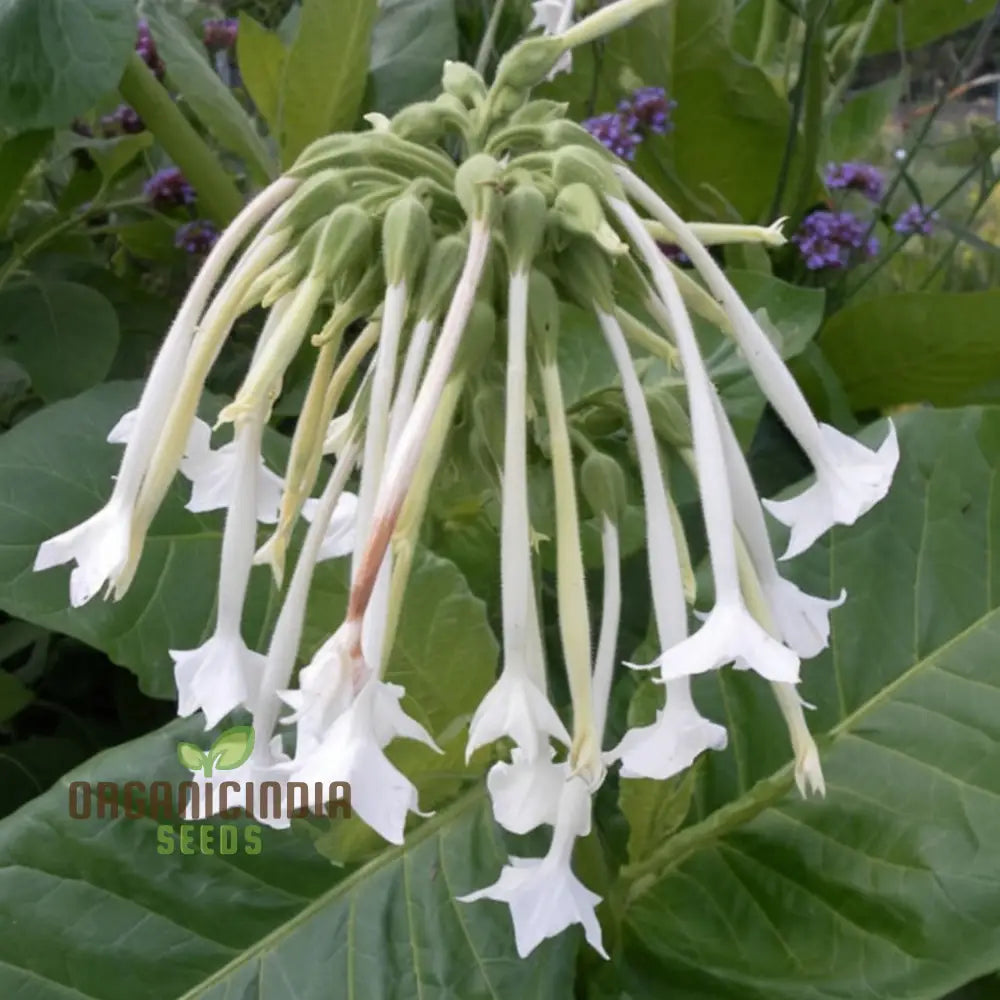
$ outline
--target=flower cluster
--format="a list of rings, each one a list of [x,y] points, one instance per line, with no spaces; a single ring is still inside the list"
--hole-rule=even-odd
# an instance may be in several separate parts
[[[174,245],[192,255],[202,255],[208,253],[215,244],[219,237],[219,233],[214,224],[207,220],[194,220],[178,226],[174,238]]]
[[[238,20],[234,18],[205,19],[202,25],[204,46],[211,51],[219,51],[231,49],[235,46],[238,33]]]
[[[100,120],[101,135],[106,138],[111,138],[123,135],[136,134],[145,130],[145,125],[135,110],[130,105],[122,104],[110,114],[103,116]]]
[[[144,195],[153,206],[161,210],[176,207],[193,205],[196,200],[196,194],[179,169],[175,167],[160,169],[144,183]]]
[[[560,34],[531,39],[505,54],[490,88],[469,65],[446,63],[441,97],[371,121],[372,130],[320,139],[242,211],[212,247],[162,343],[139,403],[110,434],[126,445],[106,504],[88,520],[41,544],[35,570],[71,563],[70,601],[81,606],[104,589],[117,599],[129,590],[152,522],[178,471],[191,482],[191,510],[225,509],[214,632],[196,649],[172,650],[181,714],[202,713],[208,726],[236,709],[251,713],[256,738],[252,756],[226,780],[301,782],[320,797],[333,781],[350,781],[354,812],[388,841],[401,844],[410,814],[420,814],[418,789],[385,754],[394,739],[415,740],[437,750],[437,738],[402,709],[403,688],[386,672],[414,547],[447,443],[470,430],[454,417],[494,377],[502,397],[502,448],[497,454],[502,636],[502,669],[470,721],[466,754],[504,739],[511,744],[485,778],[495,819],[514,833],[551,826],[550,846],[541,858],[512,858],[489,887],[463,886],[465,902],[488,897],[508,905],[520,955],[575,923],[603,955],[597,896],[572,872],[573,845],[590,831],[593,797],[611,766],[625,778],[667,779],[728,742],[725,728],[700,714],[692,695],[691,676],[734,665],[770,683],[788,726],[800,790],[823,792],[823,775],[797,693],[801,661],[828,645],[830,611],[846,598],[809,596],[780,574],[764,511],[791,529],[785,559],[803,551],[835,524],[852,524],[886,494],[899,456],[893,427],[876,451],[817,421],[768,336],[706,247],[737,239],[781,242],[778,229],[689,223],[551,102],[531,100],[531,92],[566,54],[644,10],[655,0],[618,0]],[[816,481],[786,500],[761,501],[696,340],[691,314],[711,317],[736,343],[764,393],[812,464]],[[629,664],[661,683],[665,700],[655,719],[607,747],[605,730],[621,614],[620,537],[629,475],[642,495],[657,655],[650,664]],[[588,311],[614,359],[622,386],[605,431],[590,435],[564,400],[559,319],[568,303]],[[570,705],[562,714],[549,698],[528,464],[553,484],[558,628]],[[196,416],[207,377],[238,317],[260,306],[267,314],[242,384],[217,419],[232,439],[216,447]],[[350,553],[349,594],[344,618],[294,678],[315,564]],[[694,576],[664,462],[685,462],[697,487],[713,580],[711,607],[692,631]],[[290,363],[310,353],[314,367],[281,475],[261,458],[264,429]],[[293,529],[308,521],[273,628],[259,649],[249,647],[240,628],[253,564],[269,565],[276,582],[284,580]],[[597,518],[604,560],[595,648],[581,548],[581,501]],[[638,376],[651,351],[668,364],[687,398],[666,424],[656,416],[662,401]],[[666,260],[656,242],[672,242],[687,256],[704,286]],[[611,457],[629,437],[635,444],[635,463]],[[282,725],[295,727],[294,751],[286,751]],[[258,524],[272,525],[269,539],[257,548]],[[467,141],[456,163],[455,134]],[[288,814],[262,821],[287,826]]]
[[[585,120],[582,124],[599,142],[621,158],[629,161],[633,159],[640,144],[647,135],[654,134],[664,135],[673,129],[671,117],[677,101],[668,100],[664,89],[655,87],[638,88],[629,98],[621,100],[616,111],[602,114]]]
[[[874,202],[881,200],[884,189],[884,177],[882,171],[875,165],[862,162],[845,162],[841,163],[829,163],[826,168],[824,177],[827,188],[831,190],[853,190],[861,192],[865,197]]]
[[[139,20],[135,50],[149,68],[160,81],[164,78],[166,70],[165,64],[159,54],[147,22],[143,20]]]
[[[893,225],[894,231],[904,236],[919,235],[930,235],[933,231],[936,223],[939,219],[939,212],[931,210],[915,202],[901,214]]]
[[[878,254],[880,246],[878,238],[866,236],[869,227],[867,223],[851,212],[822,210],[813,212],[806,217],[791,241],[799,248],[808,269],[845,268],[858,260],[872,257]]]

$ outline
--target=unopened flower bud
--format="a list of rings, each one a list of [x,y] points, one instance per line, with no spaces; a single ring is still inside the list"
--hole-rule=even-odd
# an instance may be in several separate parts
[[[542,124],[565,119],[569,107],[568,103],[541,99],[537,99],[528,102],[511,115],[510,122],[511,126]]]
[[[538,269],[532,269],[529,278],[528,313],[529,330],[536,340],[539,356],[543,364],[555,364],[556,353],[560,328],[560,303],[558,294],[550,279]]]
[[[627,497],[625,477],[619,464],[610,456],[601,452],[593,451],[584,459],[580,469],[580,483],[582,494],[596,515],[606,515],[613,523],[620,523],[626,509]]]
[[[580,145],[571,145],[556,151],[553,155],[553,175],[557,184],[561,187],[577,183],[585,184],[594,191],[600,191],[604,196],[624,200],[625,194],[614,172],[610,159],[595,148],[586,148]]]
[[[564,286],[582,308],[591,310],[595,304],[604,313],[613,315],[615,308],[614,285],[612,267],[607,257],[593,241],[585,239],[572,239],[559,256],[560,273]]]
[[[442,78],[442,88],[444,92],[457,98],[468,107],[476,107],[485,99],[487,92],[486,86],[480,74],[472,67],[462,62],[445,60]]]
[[[326,221],[318,239],[311,263],[310,272],[327,283],[346,268],[367,262],[373,243],[374,227],[369,216],[358,206],[348,203],[339,206]]]
[[[470,219],[486,219],[492,216],[497,202],[496,184],[501,171],[500,164],[492,157],[480,153],[472,156],[461,165],[456,172],[454,182],[454,191],[463,209]]]
[[[504,88],[527,95],[530,90],[542,82],[550,72],[567,47],[559,38],[542,36],[524,40],[504,55],[498,66],[492,90],[498,92]]]
[[[599,198],[593,189],[584,183],[572,183],[562,188],[556,198],[552,211],[552,215],[562,227],[574,234],[592,237],[602,249],[611,254],[620,255],[628,252],[628,246],[621,240],[605,217]]]
[[[470,436],[472,445],[476,451],[481,453],[481,462],[491,474],[502,467],[504,454],[505,424],[505,392],[501,386],[486,384],[476,388],[472,406],[472,428]]]
[[[306,179],[287,202],[287,224],[297,230],[303,230],[329,215],[335,207],[344,202],[348,196],[349,187],[340,170],[336,168],[330,168],[319,172]]]
[[[503,201],[503,225],[510,269],[514,273],[527,271],[541,249],[544,239],[547,221],[547,205],[545,197],[539,189],[531,185],[522,185],[515,188]]]
[[[452,234],[444,237],[436,242],[430,249],[417,308],[418,319],[438,320],[443,314],[451,299],[468,252],[468,242],[460,236]]]
[[[436,144],[451,128],[463,134],[468,126],[468,117],[464,107],[456,107],[446,102],[438,100],[420,102],[407,106],[393,117],[391,127],[392,133],[402,138],[423,145]]]
[[[659,438],[665,442],[679,448],[691,447],[691,434],[690,419],[682,404],[667,386],[661,386],[656,389],[645,391],[646,400],[654,430]]]
[[[432,239],[432,226],[429,213],[420,198],[409,192],[393,202],[386,213],[382,227],[382,242],[385,280],[389,287],[405,283],[408,289],[412,289],[425,262]]]
[[[468,374],[476,372],[486,360],[492,348],[496,330],[496,314],[492,307],[482,299],[477,299],[473,305],[455,360],[454,371],[463,371]]]

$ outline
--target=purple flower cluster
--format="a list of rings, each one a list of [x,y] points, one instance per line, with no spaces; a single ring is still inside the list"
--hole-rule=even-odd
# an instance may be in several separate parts
[[[879,241],[873,237],[866,238],[868,224],[850,212],[815,211],[805,218],[799,230],[792,238],[792,242],[799,248],[808,269],[845,268],[858,256],[873,257],[879,252]]]
[[[179,169],[175,167],[158,170],[144,185],[144,195],[155,208],[164,209],[180,206],[188,206],[194,204],[196,197],[194,189],[188,183]]]
[[[681,265],[687,265],[691,263],[689,257],[676,244],[668,243],[658,243],[657,246],[666,258],[676,264]]]
[[[882,196],[884,188],[884,177],[882,172],[876,165],[860,162],[847,162],[843,163],[829,163],[826,168],[824,180],[829,190],[856,190],[872,201],[878,201]]]
[[[196,220],[182,225],[177,229],[174,240],[175,246],[193,255],[201,255],[206,253],[213,247],[219,236],[219,230],[209,220]]]
[[[111,138],[129,134],[136,134],[145,130],[145,125],[135,110],[130,105],[122,104],[113,113],[103,116],[100,120],[101,133],[104,138]]]
[[[662,135],[672,130],[671,114],[676,106],[676,101],[667,99],[665,90],[655,87],[638,88],[629,98],[621,100],[616,111],[602,114],[585,120],[582,124],[595,138],[616,155],[626,160],[632,160],[643,139],[650,134]]]
[[[917,235],[930,235],[933,231],[935,224],[939,218],[939,213],[928,209],[915,202],[902,213],[894,224],[893,229],[898,233],[906,236]]]
[[[149,29],[148,24],[145,20],[139,20],[137,38],[135,45],[135,50],[158,79],[162,80],[165,74],[165,64],[159,55],[154,41]]]
[[[234,18],[219,18],[203,20],[203,44],[211,51],[219,51],[231,49],[235,46],[238,32],[238,20]]]

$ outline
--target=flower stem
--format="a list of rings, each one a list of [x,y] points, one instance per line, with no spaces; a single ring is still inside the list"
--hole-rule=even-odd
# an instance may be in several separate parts
[[[125,101],[131,105],[196,191],[205,214],[225,226],[240,212],[244,198],[217,158],[140,57],[132,53],[119,84],[119,90]]]

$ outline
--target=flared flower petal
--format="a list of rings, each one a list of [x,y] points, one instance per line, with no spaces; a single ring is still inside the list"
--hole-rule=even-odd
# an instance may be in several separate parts
[[[350,554],[354,549],[356,533],[357,498],[355,494],[344,492],[339,498],[318,551],[317,562],[338,558]],[[302,517],[311,524],[320,503],[319,498],[310,498],[303,503]]]
[[[192,423],[188,436],[182,462],[195,460],[208,454],[210,448],[211,428],[205,421],[196,418]],[[138,419],[138,408],[125,412],[109,433],[106,440],[110,443],[119,444],[128,444],[136,428]]]
[[[510,737],[533,759],[541,755],[546,737],[552,737],[568,746],[570,742],[568,733],[545,694],[526,676],[516,669],[506,669],[479,705],[470,724],[466,755],[467,762],[475,750],[504,736]]]
[[[606,763],[621,762],[621,777],[626,778],[648,778],[664,780],[685,771],[706,750],[724,751],[728,743],[728,736],[725,728],[702,717],[691,699],[688,678],[667,682],[667,699],[665,707],[658,712],[654,724],[629,730],[616,748],[603,755]]]
[[[184,461],[180,470],[192,483],[191,497],[185,506],[189,511],[198,513],[228,508],[234,501],[237,466],[235,442],[230,442],[197,458]],[[258,475],[256,494],[257,520],[263,523],[275,523],[277,519],[283,484],[281,477],[269,470],[261,459]]]
[[[73,607],[79,607],[90,601],[104,585],[114,582],[129,560],[131,525],[133,512],[131,506],[112,498],[106,505],[84,522],[42,543],[37,553],[33,568],[37,572],[70,562],[76,562],[70,576],[70,600]]]
[[[541,28],[544,36],[555,36],[564,33],[573,22],[575,0],[536,0],[532,4],[533,18],[528,29]],[[572,69],[572,54],[566,51],[558,60],[548,75],[548,79]]]
[[[554,750],[550,745],[547,755],[532,759],[521,748],[514,748],[511,753],[511,762],[497,762],[488,772],[487,785],[496,821],[508,831],[518,834],[525,834],[543,824],[553,825],[556,819],[561,791],[569,776],[569,764],[553,762]]]
[[[825,451],[818,463],[815,483],[797,496],[785,501],[763,500],[764,507],[778,520],[792,529],[787,549],[781,559],[789,559],[805,551],[822,535],[835,524],[852,525],[888,493],[899,458],[899,445],[894,425],[890,421],[888,435],[876,452],[828,425],[820,424],[820,435]]]
[[[178,694],[178,716],[187,717],[200,710],[204,713],[206,730],[212,728],[226,715],[241,706],[249,707],[260,683],[265,661],[265,656],[249,649],[239,636],[216,633],[207,642],[192,650],[169,650],[170,655],[174,662],[174,673]]]
[[[732,604],[717,604],[696,633],[668,649],[647,667],[659,669],[663,681],[704,673],[741,659],[758,674],[768,680],[797,684],[799,677],[799,656],[768,634],[743,606]]]
[[[462,902],[491,899],[506,903],[510,909],[518,954],[525,958],[544,940],[555,936],[574,924],[582,924],[587,942],[607,959],[595,910],[602,898],[588,889],[576,878],[571,869],[571,857],[575,838],[588,834],[590,826],[590,792],[582,780],[576,777],[563,785],[551,849],[543,859],[509,858],[510,863],[504,866],[497,883],[457,898]]]
[[[292,780],[305,782],[312,796],[318,783],[325,801],[311,804],[314,812],[325,806],[329,785],[334,782],[348,782],[351,787],[351,805],[365,823],[392,844],[403,844],[406,818],[411,811],[420,815],[416,787],[384,756],[383,747],[396,736],[420,740],[437,749],[426,731],[400,709],[399,700],[403,693],[403,688],[372,680],[362,690],[348,709],[342,713],[319,743],[303,754],[297,751],[292,770]]]
[[[845,603],[847,596],[846,589],[842,589],[838,599],[829,600],[804,593],[793,583],[779,576],[764,584],[763,588],[776,625],[787,645],[802,658],[813,658],[829,645],[830,629],[829,612]]]

